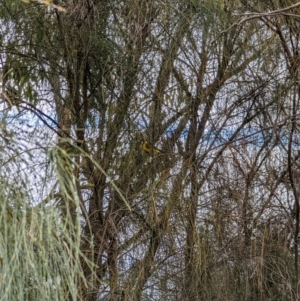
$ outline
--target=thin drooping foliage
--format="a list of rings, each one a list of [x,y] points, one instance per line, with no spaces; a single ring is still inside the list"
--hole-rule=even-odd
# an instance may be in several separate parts
[[[1,294],[4,300],[249,300],[297,300],[299,276],[298,240],[299,232],[299,125],[299,23],[300,3],[290,0],[253,3],[249,1],[180,1],[142,0],[106,1],[79,0],[73,1],[4,1],[0,5],[1,105],[0,156],[1,224],[0,228]]]

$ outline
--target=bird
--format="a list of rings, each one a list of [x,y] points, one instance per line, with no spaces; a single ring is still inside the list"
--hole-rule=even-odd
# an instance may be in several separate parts
[[[143,142],[141,145],[142,148],[144,152],[148,153],[149,154],[153,154],[155,155],[162,154],[162,151],[154,147],[151,147],[149,143],[147,142]]]

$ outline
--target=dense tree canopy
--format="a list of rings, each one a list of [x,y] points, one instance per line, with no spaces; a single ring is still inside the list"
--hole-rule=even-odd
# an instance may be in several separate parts
[[[299,141],[300,79],[299,70],[300,2],[293,1],[201,0],[126,0],[122,1],[70,0],[37,1],[1,0],[0,7],[1,128],[0,221],[1,296],[6,300],[247,300],[297,300],[299,277]]]

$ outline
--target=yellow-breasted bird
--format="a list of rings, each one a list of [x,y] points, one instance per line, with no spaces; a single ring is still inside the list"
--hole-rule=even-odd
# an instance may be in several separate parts
[[[142,149],[147,153],[156,155],[157,154],[162,154],[162,151],[154,147],[151,147],[149,143],[147,142],[143,142],[141,145]]]

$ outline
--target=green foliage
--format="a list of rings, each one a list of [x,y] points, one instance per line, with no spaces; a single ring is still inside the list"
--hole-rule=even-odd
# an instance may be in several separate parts
[[[80,250],[80,221],[78,215],[76,221],[69,216],[62,218],[60,209],[53,204],[45,207],[42,203],[35,206],[30,205],[31,201],[28,197],[26,185],[16,185],[2,179],[0,186],[0,256],[1,260],[0,277],[1,300],[65,300],[69,298],[73,300],[78,300],[78,283],[84,276],[80,262],[84,258]]]
[[[130,300],[297,300],[299,212],[298,200],[299,156],[299,59],[297,7],[268,15],[269,10],[283,9],[294,1],[157,0],[91,1],[4,1],[0,2],[0,66],[2,70],[0,137],[0,236],[1,276],[0,293],[3,300]],[[140,147],[143,140],[162,151],[156,155],[147,155],[151,150]]]

